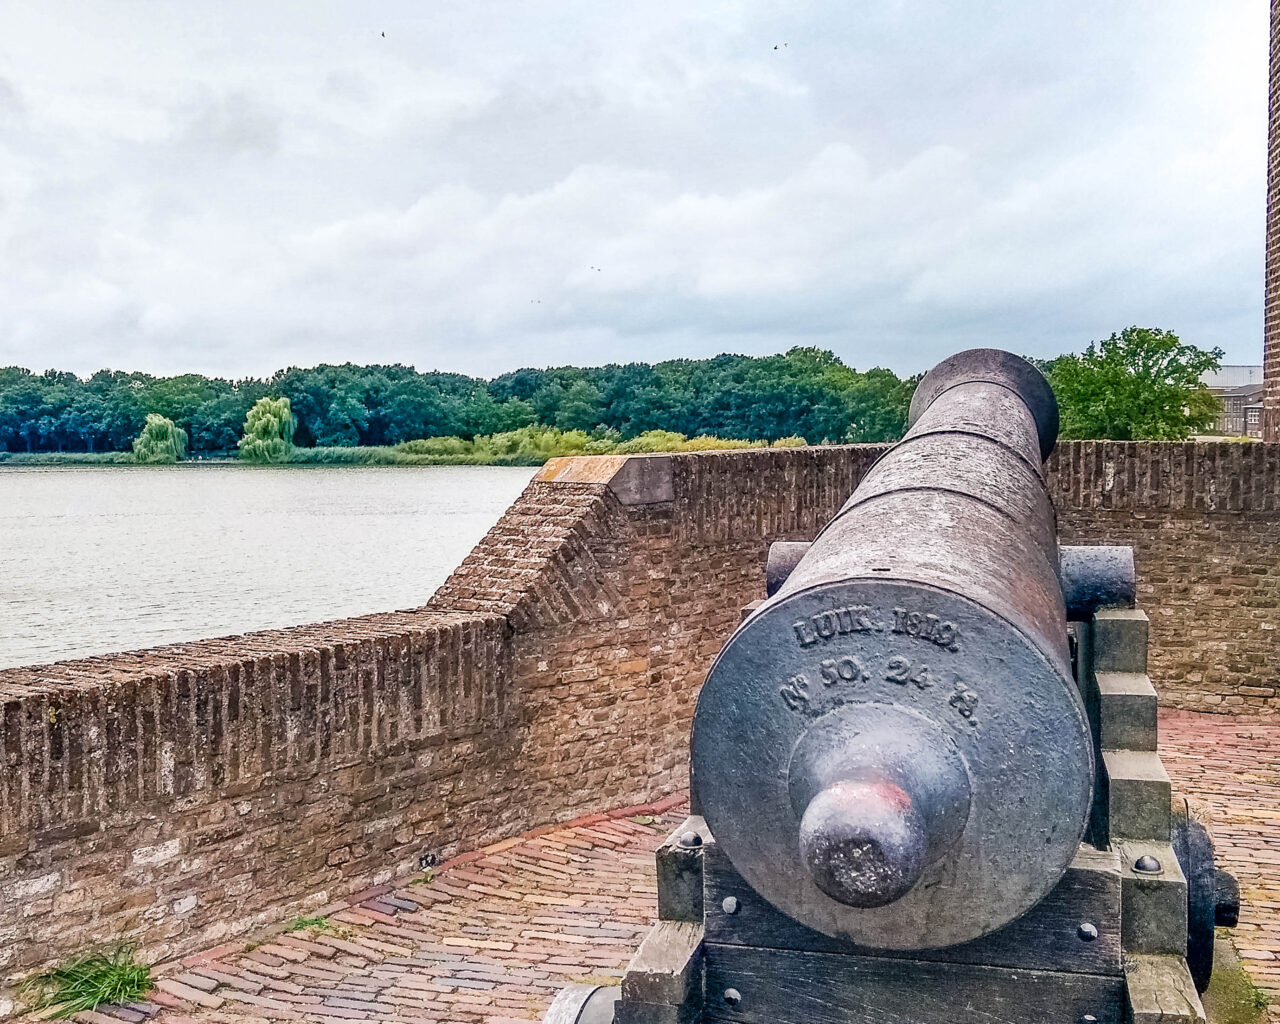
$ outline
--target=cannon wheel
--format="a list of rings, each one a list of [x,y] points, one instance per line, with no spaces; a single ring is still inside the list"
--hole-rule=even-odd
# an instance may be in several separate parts
[[[1176,799],[1171,834],[1171,843],[1187,881],[1188,913],[1187,964],[1197,991],[1204,992],[1208,987],[1213,967],[1217,878],[1212,841],[1204,825],[1192,817],[1185,798]]]
[[[543,1024],[612,1024],[614,1017],[614,1006],[620,996],[620,988],[577,984],[568,986],[559,992],[543,1020]]]

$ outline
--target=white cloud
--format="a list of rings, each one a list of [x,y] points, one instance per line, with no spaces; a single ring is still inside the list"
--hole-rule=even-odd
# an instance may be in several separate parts
[[[986,341],[1048,356],[1134,322],[1165,326],[1242,362],[1260,358],[1266,99],[1266,4],[1235,0],[1208,7],[1189,0],[957,5],[936,1],[876,5],[643,5],[461,3],[328,9],[311,5],[28,4],[0,40],[0,362],[88,371],[104,366],[241,375],[324,360],[393,361],[491,375],[517,365],[774,351],[799,343],[828,345],[853,364],[919,369],[960,345]]]

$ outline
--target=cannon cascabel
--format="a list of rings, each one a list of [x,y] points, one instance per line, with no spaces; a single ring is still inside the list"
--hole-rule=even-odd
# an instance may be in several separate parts
[[[1056,441],[1058,411],[1052,391],[1038,370],[1017,356],[994,350],[971,350],[941,362],[918,386],[906,437],[882,457],[769,598],[734,633],[713,665],[698,701],[692,737],[692,783],[708,825],[735,868],[754,889],[782,912],[815,930],[868,947],[902,950],[947,946],[980,937],[1018,917],[1051,891],[1076,853],[1090,814],[1094,761],[1089,726],[1072,676],[1054,518],[1041,467]]]

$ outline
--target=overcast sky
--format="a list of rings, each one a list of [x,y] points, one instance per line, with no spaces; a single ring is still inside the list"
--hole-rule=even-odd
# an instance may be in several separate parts
[[[1261,361],[1268,5],[1265,0],[858,0],[854,2],[349,2],[3,0],[0,4],[0,363],[88,372],[102,367],[242,376],[326,361],[399,362],[489,376],[517,367],[782,351],[796,344],[829,347],[853,366],[917,371],[958,348],[989,343],[1040,356],[1075,349],[1130,324],[1165,327],[1238,363]]]

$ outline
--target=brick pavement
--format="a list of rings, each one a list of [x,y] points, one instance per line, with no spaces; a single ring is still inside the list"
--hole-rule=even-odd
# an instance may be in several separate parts
[[[508,1024],[539,1019],[557,990],[571,981],[618,979],[653,917],[656,901],[652,851],[685,814],[681,796],[655,806],[604,813],[498,844],[443,865],[428,883],[380,887],[323,910],[329,927],[273,934],[257,944],[224,946],[159,969],[159,987],[146,1003],[77,1015],[80,1024],[197,1024],[257,1024],[288,1020],[341,1024],[364,1020],[408,1024]],[[1251,977],[1280,1004],[1280,724],[1165,710],[1161,715],[1162,751],[1174,783],[1208,809],[1221,862],[1239,877],[1245,902],[1236,939]]]
[[[1195,808],[1203,810],[1215,842],[1218,864],[1233,873],[1240,881],[1242,903],[1240,925],[1232,934],[1245,966],[1255,983],[1269,995],[1273,1007],[1280,1007],[1280,722],[1229,716],[1214,716],[1166,710],[1160,716],[1161,755],[1175,786],[1190,797]]]
[[[656,898],[652,852],[687,813],[687,799],[681,794],[654,805],[595,815],[498,844],[443,864],[428,881],[376,888],[315,912],[328,925],[273,934],[257,943],[227,945],[158,969],[158,986],[145,1003],[76,1015],[81,1024],[138,1024],[152,1016],[158,1024],[263,1024],[267,1021],[303,1020],[329,1024],[350,1024],[354,1021],[480,1024],[538,1021],[559,988],[574,981],[616,982],[653,918]]]

